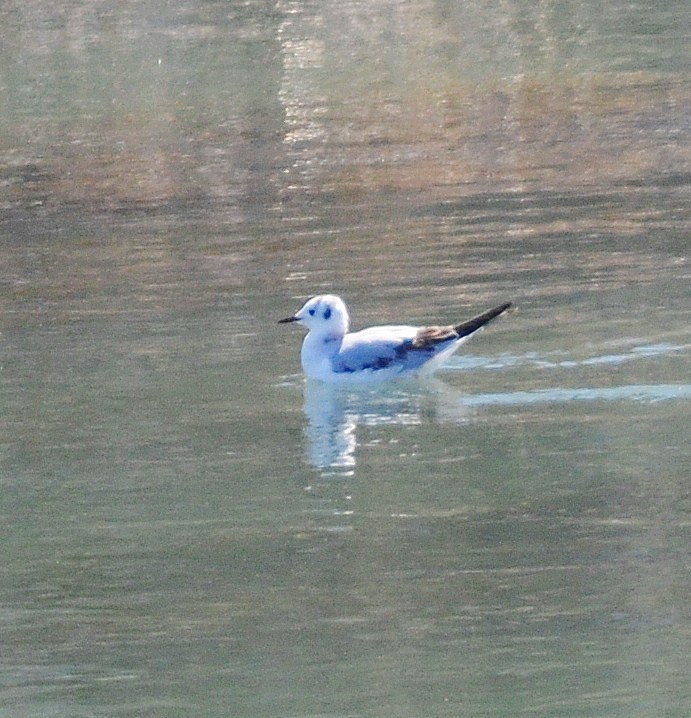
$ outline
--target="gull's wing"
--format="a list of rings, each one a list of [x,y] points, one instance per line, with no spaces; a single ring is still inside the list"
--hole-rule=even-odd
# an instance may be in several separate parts
[[[388,325],[373,327],[345,335],[339,350],[332,359],[333,371],[339,373],[350,373],[368,370],[378,370],[397,367],[401,371],[418,369],[435,357],[440,362],[473,334],[508,309],[512,303],[507,302],[455,326],[437,326],[421,327]]]
[[[449,341],[458,339],[458,335],[452,327],[430,327],[422,329],[410,326],[378,326],[347,334],[344,338],[339,351],[332,359],[333,371],[340,373],[349,373],[370,370],[378,370],[397,367],[401,370],[414,370],[421,366],[441,350]]]

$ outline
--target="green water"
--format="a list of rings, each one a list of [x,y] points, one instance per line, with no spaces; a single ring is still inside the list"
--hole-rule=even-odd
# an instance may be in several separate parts
[[[6,3],[0,11],[0,533],[0,715],[9,717],[238,716],[305,718],[485,716],[685,718],[689,713],[689,475],[690,471],[689,184],[688,4],[508,4],[255,2],[89,3]],[[510,299],[517,309],[475,337],[434,381],[344,392],[305,384],[299,372],[299,329],[276,325],[309,295],[328,290],[344,295],[357,328],[376,322],[451,323]]]

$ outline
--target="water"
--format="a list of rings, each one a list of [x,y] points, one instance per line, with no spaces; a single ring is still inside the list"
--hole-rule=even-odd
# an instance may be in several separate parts
[[[1,264],[0,411],[0,715],[12,717],[174,716],[500,716],[687,717],[689,710],[689,346],[689,104],[688,3],[577,4],[333,3],[6,3],[0,11],[0,258]],[[508,299],[518,308],[475,338],[434,381],[352,391],[305,385],[298,371],[299,330],[274,323],[322,289],[344,294],[357,328],[375,322],[452,322]]]

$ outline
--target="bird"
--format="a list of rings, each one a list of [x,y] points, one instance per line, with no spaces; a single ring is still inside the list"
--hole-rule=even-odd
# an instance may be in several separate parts
[[[467,340],[484,326],[502,314],[513,305],[510,301],[501,304],[457,325],[439,326],[379,325],[353,332],[349,331],[350,319],[346,304],[338,295],[326,294],[312,297],[293,315],[279,320],[279,324],[296,323],[306,328],[308,332],[303,341],[301,351],[301,366],[307,378],[331,384],[347,384],[379,382],[401,377],[412,377],[430,375]]]

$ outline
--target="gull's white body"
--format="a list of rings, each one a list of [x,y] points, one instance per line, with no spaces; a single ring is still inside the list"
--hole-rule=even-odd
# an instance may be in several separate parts
[[[301,323],[309,330],[301,348],[301,364],[306,377],[329,383],[363,383],[386,380],[399,377],[432,373],[474,333],[509,307],[507,303],[457,326],[439,327],[419,327],[403,325],[381,325],[349,333],[349,316],[344,302],[336,295],[320,295],[307,301],[295,315],[280,321]]]

